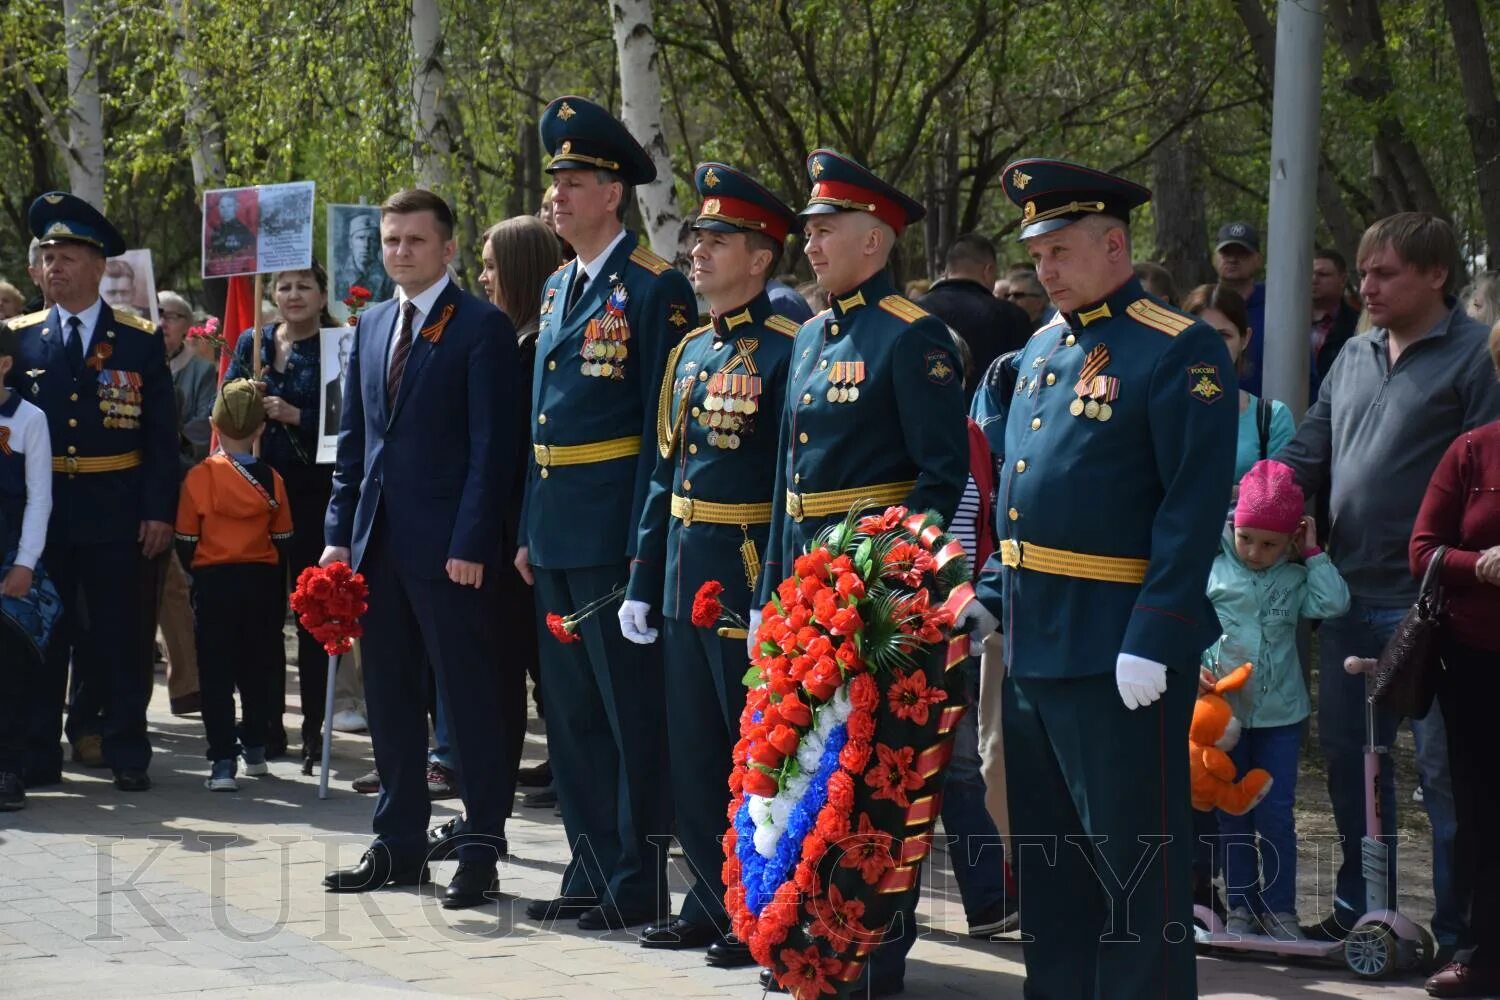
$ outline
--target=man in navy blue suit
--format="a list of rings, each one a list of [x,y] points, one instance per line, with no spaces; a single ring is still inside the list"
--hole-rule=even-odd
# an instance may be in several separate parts
[[[426,828],[431,812],[426,780],[428,663],[450,712],[468,823],[454,842],[460,863],[442,903],[449,908],[479,905],[497,890],[496,861],[504,851],[504,825],[514,793],[514,770],[501,760],[508,740],[494,729],[502,717],[490,596],[500,545],[501,515],[515,475],[512,443],[520,432],[513,404],[518,387],[515,335],[505,314],[454,286],[446,272],[455,252],[452,211],[440,197],[422,189],[393,194],[382,206],[381,230],[385,268],[399,288],[395,298],[373,306],[359,317],[348,372],[322,564],[344,559],[365,576],[369,590],[364,643],[368,717],[381,785],[373,820],[376,841],[354,868],[329,872],[324,885],[333,892],[361,892],[428,881]]]

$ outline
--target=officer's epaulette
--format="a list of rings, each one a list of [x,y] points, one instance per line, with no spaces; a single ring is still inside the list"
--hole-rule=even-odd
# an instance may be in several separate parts
[[[12,317],[6,321],[7,327],[13,330],[18,330],[42,321],[48,314],[48,310],[43,310],[38,312]]]
[[[930,314],[902,295],[893,294],[882,298],[878,304],[884,310],[910,323],[925,317]]]
[[[554,274],[559,273],[566,269],[573,261],[570,259],[563,262],[555,269]]]
[[[1174,337],[1198,321],[1194,317],[1179,313],[1167,307],[1162,306],[1148,298],[1141,298],[1130,304],[1126,311],[1129,316],[1142,324]]]
[[[764,326],[768,329],[781,334],[794,339],[800,328],[799,324],[780,314],[773,314],[764,321]]]
[[[156,333],[157,327],[149,318],[122,311],[114,311],[114,318],[116,322],[148,333]]]
[[[648,270],[654,275],[659,275],[672,266],[670,262],[647,248],[642,246],[637,246],[630,255],[630,261]]]

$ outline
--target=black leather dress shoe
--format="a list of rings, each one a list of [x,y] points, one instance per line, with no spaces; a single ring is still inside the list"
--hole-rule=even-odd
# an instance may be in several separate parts
[[[707,965],[719,968],[738,968],[756,964],[748,946],[731,935],[729,938],[720,940],[710,944],[706,952],[705,961]]]
[[[13,772],[0,772],[0,811],[16,811],[26,808],[26,796],[24,786],[20,775]]]
[[[461,862],[445,891],[441,906],[446,909],[458,909],[484,905],[499,895],[499,882],[494,865]]]
[[[555,807],[558,801],[554,785],[550,784],[522,796],[522,806],[528,808],[546,808]]]
[[[551,899],[538,899],[528,902],[525,913],[529,919],[535,921],[550,921],[558,919],[576,919],[586,912],[597,907],[597,902],[581,897],[558,897]]]
[[[41,768],[25,767],[22,772],[22,781],[26,788],[33,789],[62,783],[62,773],[60,767],[48,768]]]
[[[455,816],[427,832],[428,861],[439,861],[449,859],[457,853],[457,836],[466,831],[463,816]]]
[[[388,885],[423,885],[430,882],[430,874],[426,864],[419,862],[404,862],[399,865],[393,864],[388,850],[377,846],[373,846],[362,855],[359,863],[354,868],[338,870],[328,873],[323,880],[324,887],[333,892],[366,892],[378,890]]]
[[[148,791],[152,786],[152,782],[146,771],[138,769],[116,769],[114,773],[114,784],[118,790],[130,792]]]
[[[609,904],[601,904],[581,913],[578,919],[579,929],[587,931],[621,929],[647,923],[655,918],[655,913],[634,913],[623,911]]]
[[[517,784],[522,787],[539,788],[552,784],[552,771],[550,765],[550,760],[545,760],[535,765],[519,769],[517,773]]]
[[[704,947],[718,941],[720,936],[717,930],[710,925],[701,925],[690,922],[678,916],[665,923],[648,925],[641,934],[639,940],[641,947],[672,950],[680,950]]]

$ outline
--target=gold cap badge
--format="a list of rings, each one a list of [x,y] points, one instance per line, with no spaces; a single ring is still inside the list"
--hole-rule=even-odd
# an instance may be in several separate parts
[[[577,113],[565,100],[560,106],[557,113],[558,117],[565,121],[567,121]]]
[[[1017,168],[1013,173],[1013,184],[1019,190],[1024,190],[1032,178]]]
[[[711,189],[718,185],[719,179],[711,167],[705,172],[704,181],[704,186]]]
[[[1035,217],[1037,210],[1034,201],[1029,201],[1024,204],[1023,216],[1024,220],[1029,221]]]

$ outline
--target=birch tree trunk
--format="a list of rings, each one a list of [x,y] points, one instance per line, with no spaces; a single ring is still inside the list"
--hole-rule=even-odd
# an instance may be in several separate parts
[[[442,193],[449,187],[449,164],[452,147],[452,124],[448,119],[444,100],[445,76],[443,61],[444,40],[440,0],[411,0],[410,31],[413,62],[412,86],[413,166],[418,186]]]
[[[639,140],[657,167],[657,179],[636,189],[648,239],[653,250],[665,257],[679,259],[685,257],[683,220],[675,203],[672,167],[664,130],[657,40],[654,32],[651,0],[612,0],[611,10],[621,83],[622,121],[630,132]]]
[[[70,188],[73,194],[86,200],[102,211],[105,207],[104,141],[102,109],[98,79],[96,27],[93,15],[93,0],[64,0],[64,31],[67,54],[67,76],[69,92],[68,129],[68,148],[63,150],[69,173]]]
[[[185,125],[195,185],[199,192],[222,185],[226,175],[223,157],[223,128],[203,94],[202,76],[192,57],[196,41],[196,34],[187,9],[187,0],[170,0],[170,9],[177,26],[173,38],[174,59],[183,92]]]

